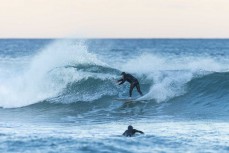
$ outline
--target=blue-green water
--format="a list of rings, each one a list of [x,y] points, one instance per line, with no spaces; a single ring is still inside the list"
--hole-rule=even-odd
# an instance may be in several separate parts
[[[69,40],[25,39],[1,39],[0,45],[0,152],[127,152],[229,152],[229,146],[229,78],[229,40],[225,39],[113,39]],[[119,87],[116,82],[122,71],[133,74],[139,80],[144,96],[140,98],[135,88],[133,92],[134,99],[139,97],[140,101],[125,103],[113,99],[128,97],[129,87],[128,82]],[[123,137],[122,134],[130,124],[137,128],[146,134],[129,138]]]

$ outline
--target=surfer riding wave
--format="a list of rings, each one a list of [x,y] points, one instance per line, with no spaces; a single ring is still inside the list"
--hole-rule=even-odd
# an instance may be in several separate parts
[[[117,81],[119,84],[120,85],[124,83],[126,81],[130,83],[129,96],[130,97],[132,96],[132,92],[135,86],[137,89],[137,90],[141,96],[143,96],[142,92],[141,92],[139,83],[137,79],[133,76],[130,74],[128,74],[124,72],[121,73],[122,77],[122,78]]]

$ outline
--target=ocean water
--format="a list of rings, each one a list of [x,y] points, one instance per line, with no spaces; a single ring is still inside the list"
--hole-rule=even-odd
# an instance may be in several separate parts
[[[64,152],[68,153],[95,152],[145,153],[210,152],[229,153],[229,39],[91,39],[87,40],[61,39],[0,39],[0,153],[51,153]],[[128,97],[129,83],[118,86],[115,80],[119,79],[122,71],[133,74],[139,81],[144,96],[140,97],[136,90],[133,91],[133,97],[139,101],[125,103],[114,99]],[[132,137],[123,137],[122,134],[127,128],[129,124],[146,134]]]

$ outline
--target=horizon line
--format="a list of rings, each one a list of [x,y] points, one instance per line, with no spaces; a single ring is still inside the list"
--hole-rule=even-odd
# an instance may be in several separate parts
[[[0,39],[83,39],[81,40],[86,39],[229,39],[229,37],[119,37],[121,38],[117,37],[84,37],[86,38],[82,37],[0,37]]]

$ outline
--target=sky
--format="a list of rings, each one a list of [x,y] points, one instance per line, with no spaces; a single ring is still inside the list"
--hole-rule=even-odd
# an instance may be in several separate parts
[[[67,37],[86,38],[229,38],[229,0],[0,0],[0,38],[63,38]]]

